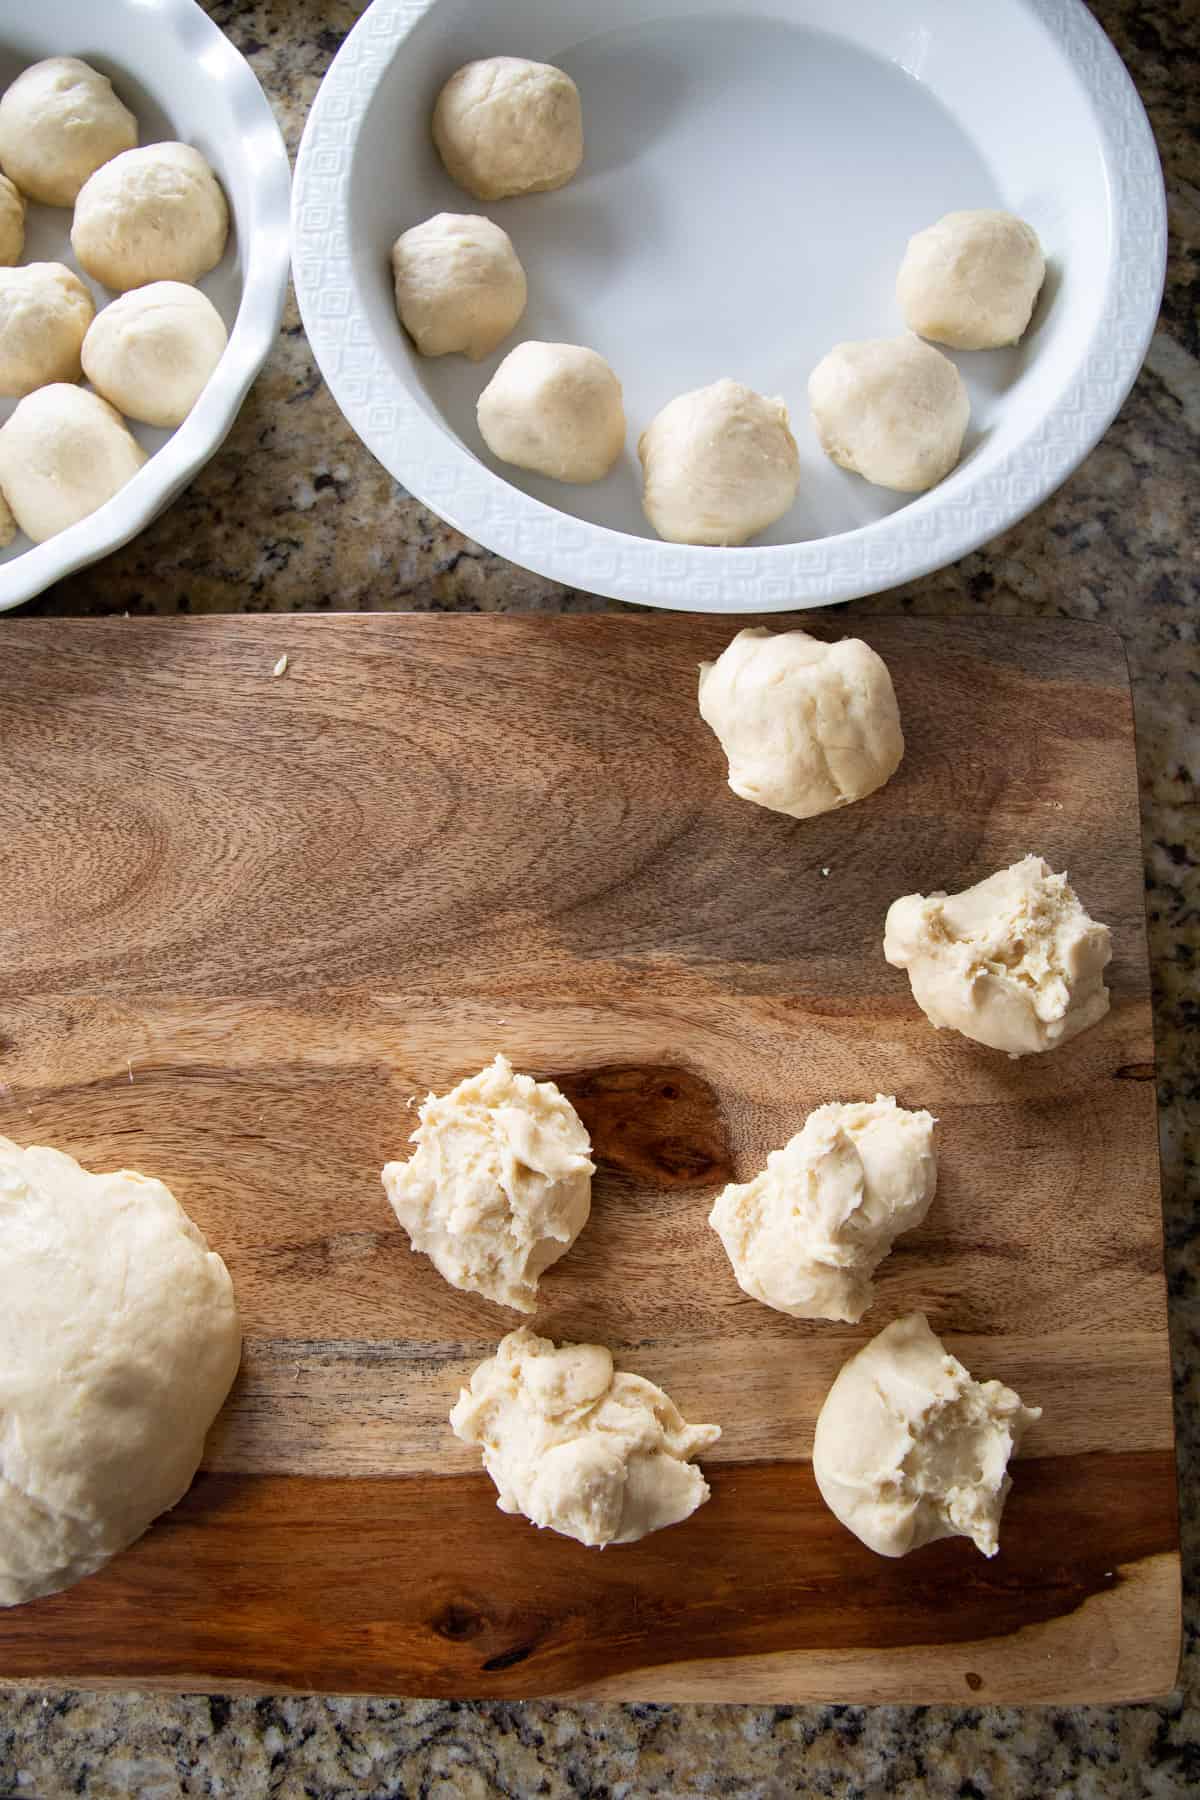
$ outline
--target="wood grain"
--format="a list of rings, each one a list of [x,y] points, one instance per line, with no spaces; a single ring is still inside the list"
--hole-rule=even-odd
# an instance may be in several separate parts
[[[163,1175],[230,1263],[248,1332],[243,1370],[186,1504],[103,1575],[56,1599],[0,1616],[0,1678],[442,1693],[590,1692],[651,1697],[958,1697],[967,1668],[995,1698],[1101,1698],[1166,1690],[1178,1657],[1177,1540],[1148,991],[1130,708],[1120,644],[1086,627],[874,621],[869,635],[893,668],[910,749],[883,794],[825,820],[792,823],[735,800],[695,705],[695,665],[728,641],[730,622],[684,618],[392,618],[8,623],[0,658],[0,1132]],[[599,1338],[725,1434],[709,1462],[716,1499],[682,1529],[601,1557],[497,1514],[490,1485],[444,1423],[459,1383],[514,1317],[442,1284],[397,1229],[378,1182],[382,1162],[403,1152],[416,1098],[479,1066],[499,1049],[568,1090],[591,1130],[600,1168],[588,1230],[543,1282],[540,1330]],[[841,1361],[892,1317],[920,1305],[977,1374],[1005,1378],[1046,1411],[1028,1442],[994,1566],[959,1542],[884,1566],[824,1513],[807,1469],[815,1410]],[[934,1209],[880,1271],[877,1306],[858,1328],[787,1321],[743,1297],[705,1220],[715,1190],[752,1172],[821,1101],[882,1091],[941,1119],[941,1175]],[[886,903],[909,887],[960,886],[1032,849],[1067,867],[1087,904],[1114,927],[1113,1013],[1054,1056],[1011,1062],[929,1029],[878,950]]]

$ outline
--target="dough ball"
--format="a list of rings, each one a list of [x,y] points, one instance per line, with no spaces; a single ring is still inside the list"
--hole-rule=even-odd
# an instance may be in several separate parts
[[[770,1154],[765,1169],[748,1183],[724,1188],[708,1220],[721,1239],[740,1287],[751,1297],[789,1316],[857,1322],[873,1303],[872,1274],[900,1234],[922,1223],[936,1191],[935,1119],[926,1111],[906,1111],[890,1097],[877,1096],[874,1102],[830,1103],[815,1110],[785,1147]]]
[[[568,1251],[589,1217],[592,1172],[589,1137],[574,1108],[555,1085],[515,1073],[503,1055],[440,1098],[430,1094],[419,1110],[419,1124],[411,1139],[418,1149],[407,1163],[389,1162],[381,1175],[389,1202],[414,1249],[428,1255],[448,1283],[525,1313],[536,1310],[538,1276]]]
[[[159,427],[176,427],[185,419],[217,366],[228,340],[224,322],[208,298],[192,285],[164,281],[137,288],[117,298],[97,315],[84,340],[82,355],[83,370],[95,389],[125,416]]]
[[[401,234],[391,252],[397,314],[423,356],[462,353],[475,362],[490,354],[517,324],[526,307],[527,287],[525,274],[507,232],[482,216],[441,213]]]
[[[228,234],[229,216],[225,196],[209,164],[197,150],[183,143],[165,142],[127,151],[106,164],[84,184],[76,204],[71,239],[76,258],[88,274],[117,293],[159,280],[195,283],[222,259]]]
[[[658,535],[665,541],[699,545],[741,545],[781,517],[793,504],[800,477],[799,457],[783,400],[765,398],[737,381],[725,379],[677,397],[657,414],[640,437],[638,449],[644,476],[643,511]]]
[[[61,1151],[42,1147],[23,1149],[0,1137],[0,1605],[15,1605],[64,1588],[101,1567],[185,1495],[200,1461],[205,1438],[238,1370],[241,1340],[232,1286],[225,1266],[162,1182],[128,1170],[93,1175]]]
[[[85,182],[99,167],[138,144],[137,120],[117,97],[108,78],[76,57],[53,57],[28,67],[0,97],[0,166],[29,199],[54,206],[72,206]]]
[[[958,462],[969,417],[969,400],[960,373],[949,359],[912,335],[844,343],[835,346],[813,372],[807,385],[813,421],[822,448],[835,463],[875,484],[901,492],[922,492],[936,485]]]
[[[796,818],[806,818],[852,803],[881,787],[898,768],[905,748],[893,685],[885,663],[865,642],[852,638],[826,644],[801,630],[774,634],[760,627],[740,631],[715,662],[700,665],[699,712],[718,738],[729,761],[729,786],[741,797]]]
[[[621,454],[626,428],[621,385],[608,363],[594,351],[574,345],[528,341],[517,346],[504,359],[477,402],[478,429],[489,449],[501,460],[565,482],[586,483],[604,478]]]
[[[9,547],[16,537],[18,529],[15,518],[4,495],[0,492],[0,550]]]
[[[891,1323],[843,1366],[823,1403],[814,1432],[813,1472],[824,1500],[836,1517],[870,1549],[893,1558],[948,1535],[968,1537],[989,1558],[997,1553],[999,1522],[1012,1481],[1006,1466],[1030,1424],[1041,1416],[1041,1409],[1026,1407],[1015,1392],[994,1379],[978,1384],[932,1332],[923,1313],[913,1313]]]
[[[923,337],[963,350],[986,349],[1015,344],[1025,332],[1045,276],[1045,261],[1036,232],[1020,218],[1001,210],[954,211],[910,238],[897,280],[897,296],[907,325]]]
[[[58,383],[41,388],[21,401],[0,431],[0,484],[19,525],[34,542],[43,542],[102,507],[138,470],[148,458],[115,409],[98,396],[82,388]]]
[[[9,178],[0,173],[0,266],[11,266],[19,262],[24,247],[25,227],[25,202],[20,192]]]
[[[436,147],[450,177],[478,199],[490,200],[562,187],[577,172],[583,156],[582,112],[578,88],[568,75],[551,65],[506,55],[470,62],[451,76],[438,95],[431,124]]]
[[[908,970],[913,996],[935,1028],[950,1028],[981,1044],[1016,1056],[1048,1051],[1096,1023],[1109,1010],[1109,993],[1101,976],[1112,955],[1110,929],[1088,917],[1064,874],[1054,874],[1046,861],[1031,855],[958,894],[908,895],[894,902],[887,913],[883,951],[890,965]]]
[[[0,268],[0,395],[24,396],[49,383],[78,381],[81,374],[81,347],[96,310],[90,291],[71,270],[61,263],[34,263],[14,268]]]
[[[498,1491],[498,1507],[592,1546],[635,1542],[650,1532],[682,1521],[709,1497],[709,1487],[691,1459],[709,1448],[721,1435],[716,1425],[688,1425],[664,1390],[637,1375],[615,1371],[610,1353],[599,1345],[556,1345],[522,1328],[503,1338],[495,1355],[478,1366],[450,1414],[451,1427],[463,1442],[481,1447],[484,1465]]]

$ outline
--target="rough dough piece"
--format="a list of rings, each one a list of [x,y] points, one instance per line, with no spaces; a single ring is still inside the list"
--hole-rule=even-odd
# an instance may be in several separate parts
[[[524,312],[527,296],[526,277],[509,235],[486,217],[442,212],[403,233],[394,244],[391,255],[397,312],[420,354],[433,357],[460,352],[475,362],[489,355],[514,328]]]
[[[139,1538],[155,1517],[182,1499],[199,1463],[206,1433],[224,1400],[238,1367],[241,1339],[232,1286],[225,1266],[162,1182],[128,1170],[93,1175],[61,1151],[42,1147],[24,1149],[0,1137],[0,1605],[14,1605],[71,1585]]]
[[[118,297],[97,315],[86,336],[82,351],[83,370],[96,391],[126,416],[158,427],[176,427],[185,419],[210,378],[226,347],[227,333],[223,320],[210,300],[196,288],[181,282],[154,282]]]
[[[969,418],[969,399],[959,371],[949,359],[913,335],[838,344],[815,368],[807,385],[813,421],[822,449],[835,463],[875,484],[900,492],[922,492],[939,483],[957,464]]]
[[[0,431],[0,486],[20,527],[35,542],[43,542],[98,509],[120,489],[148,459],[114,408],[97,395],[76,386],[52,383],[23,398]]]
[[[1096,1023],[1109,1009],[1109,993],[1101,976],[1112,955],[1110,929],[1087,916],[1064,874],[1054,874],[1044,859],[1031,855],[958,894],[907,895],[890,905],[885,925],[884,954],[890,965],[907,969],[914,998],[936,1028],[953,1028],[977,1043],[1018,1056],[1050,1050]]]
[[[588,1134],[573,1107],[554,1084],[515,1073],[507,1059],[499,1054],[491,1065],[440,1097],[430,1094],[419,1110],[419,1123],[410,1140],[418,1147],[409,1163],[389,1162],[381,1173],[387,1197],[414,1250],[428,1255],[448,1283],[526,1313],[536,1310],[538,1276],[568,1251],[589,1217],[592,1164]]]
[[[0,266],[11,266],[18,263],[24,249],[25,223],[25,202],[20,192],[9,178],[0,173]]]
[[[574,345],[528,341],[518,345],[504,359],[478,400],[477,417],[482,437],[493,454],[504,461],[562,481],[579,484],[603,479],[621,454],[626,430],[621,384],[607,362],[593,350]]]
[[[716,1425],[688,1425],[664,1390],[636,1374],[615,1371],[609,1350],[594,1344],[556,1346],[525,1328],[504,1337],[495,1354],[477,1367],[449,1416],[453,1430],[462,1441],[482,1447],[483,1462],[498,1491],[498,1507],[591,1546],[634,1542],[653,1531],[683,1521],[709,1497],[709,1486],[690,1459],[708,1449],[721,1435]]]
[[[17,534],[18,527],[14,516],[4,495],[0,492],[0,549],[7,548],[14,540]]]
[[[569,76],[555,66],[506,55],[469,62],[451,76],[438,95],[431,124],[435,145],[450,177],[478,199],[490,200],[562,187],[577,172],[583,156],[582,110],[578,89]]]
[[[996,348],[1017,343],[1028,326],[1045,274],[1045,259],[1035,230],[1021,219],[1001,209],[951,212],[910,239],[897,279],[897,297],[909,328],[923,337],[964,350]]]
[[[800,630],[774,634],[761,627],[739,631],[715,662],[700,665],[699,711],[719,740],[729,762],[728,784],[738,796],[796,818],[808,818],[851,803],[880,788],[896,772],[905,750],[894,689],[885,663],[864,641],[851,638],[827,644]]]
[[[77,57],[52,57],[26,68],[0,98],[0,167],[30,200],[56,206],[72,206],[87,179],[107,161],[138,144],[138,129],[135,117],[117,97],[108,78]]]
[[[81,347],[96,310],[90,291],[67,266],[47,261],[14,268],[0,267],[0,395],[24,396],[51,382],[77,382],[81,373]]]
[[[857,1322],[873,1303],[872,1274],[902,1232],[916,1228],[926,1216],[936,1188],[935,1120],[928,1112],[900,1109],[892,1097],[879,1096],[872,1102],[829,1103],[815,1110],[783,1149],[770,1153],[765,1170],[745,1185],[729,1184],[715,1202],[708,1221],[721,1239],[740,1287],[751,1297],[790,1316]]]
[[[726,379],[676,397],[655,416],[640,437],[638,451],[644,474],[643,511],[656,532],[664,541],[700,545],[741,545],[779,519],[793,505],[800,477],[799,456],[782,399],[766,398],[738,382]]]
[[[838,1519],[871,1549],[892,1558],[946,1536],[968,1536],[986,1557],[997,1554],[1000,1517],[1012,1482],[1006,1467],[1029,1425],[1042,1416],[1040,1408],[1026,1407],[1015,1392],[994,1379],[978,1384],[932,1332],[923,1313],[913,1313],[891,1323],[843,1366],[823,1403],[814,1431],[813,1472],[825,1502]]]
[[[76,204],[71,240],[76,257],[87,274],[117,293],[162,279],[194,284],[222,259],[228,234],[229,214],[225,196],[209,164],[199,152],[185,143],[164,142],[125,152],[104,165],[84,184]]]

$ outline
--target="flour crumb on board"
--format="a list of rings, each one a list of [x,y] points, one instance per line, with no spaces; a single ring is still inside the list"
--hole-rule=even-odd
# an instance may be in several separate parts
[[[828,878],[832,872],[830,866],[822,866],[820,870],[821,876],[824,878]]]
[[[132,1085],[134,1080],[131,1060],[127,1058],[127,1064],[129,1084]]]
[[[289,664],[288,654],[284,653],[278,659],[274,665],[272,671],[272,675],[277,678],[283,676],[287,671]]]

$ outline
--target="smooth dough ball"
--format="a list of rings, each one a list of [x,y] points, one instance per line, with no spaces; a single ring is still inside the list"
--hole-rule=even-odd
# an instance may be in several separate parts
[[[885,924],[884,953],[890,965],[908,970],[913,996],[935,1028],[953,1028],[972,1040],[1015,1057],[1050,1050],[1098,1022],[1110,1008],[1102,973],[1111,958],[1110,929],[1088,917],[1064,874],[1055,874],[1043,859],[1031,855],[958,894],[905,895],[890,906]]]
[[[954,211],[910,238],[897,280],[897,296],[907,325],[922,336],[962,350],[987,349],[1015,344],[1025,332],[1045,276],[1045,259],[1036,233],[1027,223],[1004,210]]]
[[[757,626],[740,631],[715,662],[700,665],[699,711],[720,742],[729,762],[728,784],[738,796],[796,818],[808,818],[851,803],[880,788],[896,772],[905,750],[894,689],[885,662],[864,642],[855,638],[826,643],[800,630],[775,634]]]
[[[53,57],[28,67],[0,97],[0,166],[29,199],[54,206],[72,206],[87,179],[101,166],[138,143],[137,120],[116,96],[109,79],[76,57]]]
[[[524,312],[527,296],[526,276],[508,234],[484,216],[441,213],[403,233],[393,246],[391,257],[398,316],[422,355],[431,357],[460,352],[475,362],[490,354],[515,327]]]
[[[670,542],[700,545],[741,545],[781,517],[793,504],[800,477],[799,457],[783,400],[763,397],[739,382],[724,378],[710,386],[686,393],[669,402],[643,431],[637,447],[643,470],[643,511],[660,538]]]
[[[162,279],[193,284],[220,262],[228,237],[229,216],[226,198],[209,164],[197,150],[183,143],[165,142],[127,151],[102,167],[84,184],[76,203],[70,242],[84,271],[117,293]]]
[[[504,359],[477,402],[478,429],[489,449],[501,460],[562,481],[579,484],[605,477],[623,450],[626,428],[621,385],[608,363],[593,350],[573,345],[528,341],[517,346]]]
[[[1006,1467],[1029,1426],[1041,1416],[1041,1408],[1025,1406],[1015,1392],[998,1381],[976,1382],[931,1330],[923,1313],[913,1313],[891,1323],[843,1366],[824,1401],[815,1428],[812,1469],[823,1498],[835,1516],[869,1548],[895,1558],[940,1538],[967,1536],[986,1557],[997,1554],[1000,1517],[1012,1483]]]
[[[583,156],[582,112],[578,88],[568,75],[551,65],[506,55],[470,62],[451,76],[439,93],[432,120],[433,140],[450,177],[481,201],[561,188],[577,172]]]
[[[83,343],[82,362],[85,375],[101,396],[130,418],[159,427],[176,427],[185,419],[217,366],[227,342],[226,326],[211,301],[195,287],[178,282],[157,282],[131,291],[116,299],[96,316]]]
[[[0,266],[10,266],[18,263],[24,249],[25,223],[25,202],[20,192],[9,178],[0,173]]]
[[[568,1251],[589,1217],[592,1165],[588,1135],[574,1108],[555,1085],[515,1073],[507,1059],[499,1054],[492,1064],[439,1098],[430,1094],[419,1110],[419,1123],[410,1140],[418,1147],[409,1162],[388,1162],[381,1174],[387,1197],[414,1250],[428,1255],[448,1283],[525,1313],[536,1310],[538,1276]]]
[[[497,1488],[500,1511],[521,1513],[535,1523],[592,1546],[634,1542],[653,1531],[682,1521],[709,1497],[709,1486],[691,1460],[720,1438],[719,1426],[688,1424],[664,1390],[636,1374],[615,1371],[609,1350],[594,1344],[556,1346],[525,1328],[504,1337],[495,1354],[477,1367],[449,1416],[457,1437],[482,1449],[484,1466]]]
[[[723,1244],[740,1287],[751,1297],[789,1316],[857,1322],[873,1303],[872,1275],[899,1235],[922,1224],[936,1191],[935,1119],[927,1112],[901,1109],[891,1097],[877,1096],[874,1102],[829,1103],[815,1110],[785,1147],[769,1155],[765,1170],[745,1184],[725,1187],[708,1218]]]
[[[0,492],[0,549],[5,549],[13,542],[17,534],[18,528],[15,518],[4,495]]]
[[[76,382],[81,376],[81,348],[96,311],[90,291],[71,270],[61,263],[33,263],[15,268],[0,268],[0,395],[23,396],[52,382]]]
[[[147,456],[113,407],[97,395],[79,387],[57,383],[41,388],[21,401],[0,431],[0,484],[19,525],[34,542],[42,542],[73,525],[108,501],[146,462]]]
[[[241,1339],[232,1285],[225,1266],[164,1184],[131,1170],[93,1175],[61,1151],[42,1147],[23,1149],[0,1137],[0,1605],[15,1605],[64,1588],[92,1573],[138,1538],[156,1517],[182,1499],[200,1462],[205,1436],[238,1371]]]
[[[958,462],[969,417],[969,399],[959,371],[949,359],[911,334],[894,338],[842,343],[834,347],[813,372],[807,385],[813,421],[822,449],[835,463],[875,484],[901,492],[923,492],[940,482]]]

